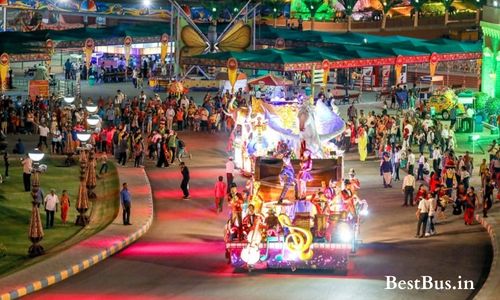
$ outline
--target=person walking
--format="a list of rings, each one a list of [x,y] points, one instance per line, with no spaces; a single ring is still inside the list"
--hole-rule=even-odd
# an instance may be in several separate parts
[[[426,231],[425,235],[426,237],[437,234],[436,233],[434,223],[434,217],[436,212],[437,206],[437,202],[439,197],[439,193],[429,193],[427,199],[425,200],[427,203],[429,208],[428,219],[428,230],[426,227]]]
[[[494,180],[493,180],[488,177],[485,181],[486,181],[483,194],[483,217],[486,218],[488,217],[487,213],[490,208],[492,207],[493,199],[493,192],[495,188],[494,184]]]
[[[425,157],[422,151],[420,154],[420,156],[418,162],[417,180],[424,180],[424,176],[423,178],[424,172]]]
[[[223,200],[226,194],[226,189],[227,191],[226,185],[223,180],[223,176],[218,176],[218,180],[215,184],[214,192],[215,194],[215,207],[216,213],[222,212],[223,210]]]
[[[404,195],[404,202],[402,206],[406,206],[410,205],[413,206],[413,197],[414,191],[416,187],[416,181],[414,176],[410,173],[409,173],[404,177],[403,181],[402,188]]]
[[[44,205],[46,213],[46,229],[52,228],[54,224],[54,216],[58,206],[59,202],[58,196],[55,194],[55,190],[51,189],[50,193],[45,197],[44,201]]]
[[[234,178],[233,175],[235,167],[232,156],[231,158],[230,156],[228,160],[226,163],[226,168],[225,166],[226,171],[227,187],[227,193],[231,192],[230,191],[230,189],[233,183]]]
[[[189,199],[189,181],[190,179],[189,170],[183,161],[180,163],[182,178],[181,184],[180,186],[183,193],[183,198],[184,200]]]
[[[380,176],[384,176],[383,177],[384,188],[392,188],[391,182],[392,180],[392,175],[393,169],[389,154],[384,152],[383,157],[383,158],[380,164]]]
[[[174,132],[169,136],[168,141],[168,148],[171,154],[170,156],[171,158],[170,164],[174,164],[175,159],[177,156],[177,136],[176,132]]]
[[[107,159],[108,161],[107,154],[104,152],[101,156],[100,158],[101,162],[101,166],[99,171],[99,175],[101,175],[103,172],[106,173],[108,172],[108,164]]]
[[[122,184],[122,189],[120,192],[120,201],[122,206],[123,214],[123,225],[133,225],[130,223],[131,205],[131,195],[128,189],[128,186],[126,182]]]
[[[120,139],[118,150],[119,155],[118,160],[118,164],[120,164],[123,166],[125,166],[127,159],[127,151],[128,147],[127,136],[128,138],[127,133],[124,133],[121,140]]]
[[[407,160],[408,168],[408,173],[415,175],[414,174],[414,170],[416,159],[415,160],[415,155],[413,154],[411,149],[408,149],[408,162]]]
[[[31,179],[32,161],[27,154],[25,157],[21,162],[23,166],[23,178],[24,188],[25,192],[29,192],[31,188]]]
[[[420,238],[424,237],[427,225],[428,218],[429,212],[429,204],[426,200],[425,198],[421,198],[418,204],[418,206],[416,214],[418,220],[417,227],[416,238]]]
[[[63,224],[66,224],[68,212],[70,205],[70,200],[66,190],[63,190],[62,193],[60,200],[61,212],[61,219]]]
[[[465,201],[464,205],[465,207],[464,217],[464,221],[465,225],[473,225],[474,219],[474,214],[475,206],[477,202],[477,196],[475,193],[474,187],[470,186],[467,191],[467,195],[465,197]]]

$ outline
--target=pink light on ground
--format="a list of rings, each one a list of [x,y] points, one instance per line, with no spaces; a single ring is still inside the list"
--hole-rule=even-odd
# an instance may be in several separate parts
[[[179,180],[179,183],[182,178],[179,167],[175,166],[164,169],[149,172],[148,176],[149,176],[150,180]],[[191,180],[195,179],[208,179],[212,178],[214,182],[217,180],[218,176],[223,176],[225,179],[225,169],[215,168],[208,168],[204,169],[196,169],[194,170],[190,169],[190,176]]]
[[[177,257],[186,256],[190,257],[197,256],[220,255],[224,252],[225,243],[221,242],[215,242],[207,243],[203,242],[193,243],[182,242],[163,243],[141,242],[135,244],[121,252],[116,256],[123,257],[150,256]]]
[[[180,188],[176,190],[167,189],[169,190],[156,190],[154,193],[154,198],[158,200],[180,200],[182,197],[182,192]],[[189,191],[191,199],[205,199],[213,197],[214,191],[212,188],[205,188],[191,187]]]
[[[198,219],[207,220],[217,218],[214,210],[206,209],[207,210],[202,210],[180,211],[159,211],[156,215],[159,221],[166,221],[181,220],[183,219],[188,220]]]

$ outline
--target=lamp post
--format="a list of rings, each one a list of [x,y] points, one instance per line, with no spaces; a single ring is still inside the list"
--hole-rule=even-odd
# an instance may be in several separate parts
[[[40,185],[40,177],[41,169],[38,163],[44,158],[44,153],[38,150],[39,149],[34,149],[34,151],[28,153],[29,157],[33,162],[32,173],[33,173],[32,184],[32,190],[31,194],[33,199],[32,204],[32,211],[30,220],[29,233],[29,238],[32,244],[28,249],[28,253],[30,257],[35,257],[44,254],[44,248],[38,243],[43,239],[44,235],[39,209],[40,204],[41,204],[38,200],[38,196]]]
[[[86,214],[88,207],[88,194],[86,181],[87,177],[87,169],[88,165],[87,154],[88,149],[84,144],[91,138],[91,134],[87,132],[80,132],[76,134],[78,139],[83,145],[79,148],[80,152],[80,183],[76,208],[79,214],[76,220],[76,225],[82,226],[86,226],[89,222],[89,218]]]
[[[97,199],[97,195],[95,194],[94,190],[96,186],[96,168],[97,162],[95,154],[95,147],[89,147],[90,149],[88,160],[88,164],[87,168],[88,168],[86,181],[88,192],[88,197],[92,200]],[[100,117],[94,114],[87,118],[87,123],[92,130],[96,128],[100,122]],[[97,110],[97,106],[93,107],[89,110],[89,106],[87,106],[87,111],[91,111],[96,112]]]

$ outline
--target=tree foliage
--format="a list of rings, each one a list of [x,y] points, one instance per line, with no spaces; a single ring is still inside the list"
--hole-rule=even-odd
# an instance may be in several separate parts
[[[355,6],[358,1],[359,0],[338,0],[338,2],[342,4],[345,9],[345,13],[347,16],[351,16],[353,12],[353,10]]]
[[[384,14],[387,14],[391,9],[397,5],[401,4],[404,1],[400,0],[378,0],[382,7]]]

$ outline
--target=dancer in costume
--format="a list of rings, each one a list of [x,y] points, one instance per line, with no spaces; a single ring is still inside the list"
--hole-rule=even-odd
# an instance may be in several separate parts
[[[280,183],[283,187],[282,191],[279,198],[278,203],[282,203],[282,202],[285,197],[287,193],[289,188],[293,185],[295,190],[295,198],[298,198],[298,194],[297,185],[295,179],[295,175],[293,167],[291,163],[290,157],[288,152],[283,158],[283,165],[281,171],[279,175]]]
[[[299,189],[299,195],[300,197],[304,197],[306,196],[307,188],[307,182],[311,182],[313,178],[311,174],[312,168],[312,164],[311,151],[307,149],[306,149],[303,154],[300,164],[301,168],[299,174],[298,173]]]

